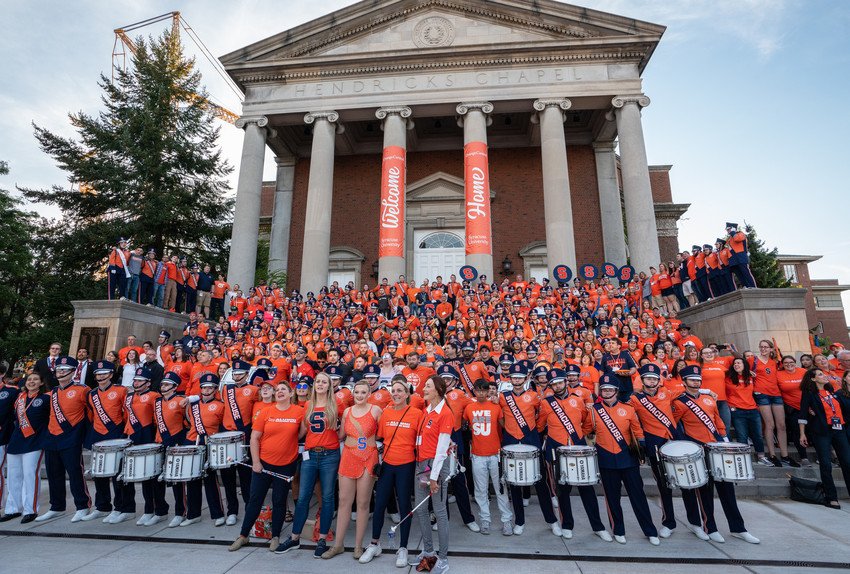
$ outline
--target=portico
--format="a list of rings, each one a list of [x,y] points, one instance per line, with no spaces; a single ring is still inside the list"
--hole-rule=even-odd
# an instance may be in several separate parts
[[[328,282],[332,250],[346,246],[364,255],[363,276],[377,260],[379,278],[434,279],[430,266],[417,268],[423,235],[443,230],[461,239],[465,262],[495,282],[502,257],[523,257],[524,248],[534,244],[533,257],[523,267],[567,265],[611,263],[645,269],[661,261],[641,116],[650,99],[643,94],[641,75],[665,27],[551,1],[521,3],[501,1],[386,0],[359,3],[224,56],[221,61],[247,94],[239,125],[246,131],[238,182],[228,280],[244,287],[253,285],[265,145],[273,149],[278,167],[270,244],[270,270],[287,270],[290,287],[314,292]],[[445,257],[456,257],[457,244],[443,236]],[[622,203],[617,175],[617,144],[622,187]]]

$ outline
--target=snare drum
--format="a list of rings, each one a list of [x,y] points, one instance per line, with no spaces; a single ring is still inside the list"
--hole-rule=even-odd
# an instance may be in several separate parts
[[[203,474],[206,451],[205,447],[201,445],[190,445],[186,446],[179,446],[169,447],[166,451],[166,465],[163,479],[167,482],[187,482],[196,479],[201,478]]]
[[[208,447],[209,467],[212,469],[219,469],[228,468],[244,460],[245,456],[243,447],[244,439],[244,433],[240,431],[229,431],[214,434],[208,437]]]
[[[709,451],[709,468],[714,481],[733,482],[741,482],[755,480],[752,458],[753,451],[752,446],[734,442],[712,442],[705,444]]]
[[[91,449],[92,453],[91,458],[91,476],[97,478],[110,478],[118,475],[124,455],[124,450],[133,444],[131,440],[119,438],[101,441],[93,444]]]
[[[509,485],[518,486],[532,486],[541,479],[540,466],[540,450],[535,446],[520,444],[504,446],[501,450],[502,469],[505,480]]]
[[[124,453],[124,457],[123,472],[120,478],[125,482],[140,482],[158,477],[162,471],[164,446],[156,443],[151,443],[140,445],[127,447]]]
[[[708,482],[708,475],[705,464],[703,448],[699,444],[689,441],[670,441],[661,446],[659,450],[661,460],[663,464],[668,483],[671,488],[676,487],[684,489],[693,489],[701,487]]]
[[[561,446],[556,449],[560,473],[559,484],[567,484],[577,486],[594,485],[598,483],[600,476],[598,468],[596,448],[589,446],[573,445],[571,446]]]

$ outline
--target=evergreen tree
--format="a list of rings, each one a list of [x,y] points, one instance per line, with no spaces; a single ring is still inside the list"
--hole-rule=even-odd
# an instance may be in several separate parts
[[[62,239],[67,252],[62,256],[93,274],[102,270],[110,249],[120,236],[130,238],[134,246],[153,247],[161,258],[166,251],[181,252],[221,269],[225,266],[231,226],[233,201],[224,195],[228,188],[225,178],[232,170],[216,147],[217,129],[192,59],[184,58],[178,36],[167,32],[160,39],[137,40],[138,48],[129,71],[118,71],[115,86],[102,74],[100,80],[104,110],[94,116],[81,112],[68,115],[78,139],[63,137],[34,124],[35,134],[42,150],[54,158],[62,169],[70,173],[71,188],[59,185],[45,190],[21,189],[29,200],[59,206],[63,215]]]
[[[766,247],[763,241],[759,239],[753,226],[747,223],[744,230],[747,234],[748,250],[750,261],[750,266],[756,285],[760,288],[779,288],[790,287],[790,281],[786,278],[782,268],[777,261],[778,249],[774,247],[771,251]]]

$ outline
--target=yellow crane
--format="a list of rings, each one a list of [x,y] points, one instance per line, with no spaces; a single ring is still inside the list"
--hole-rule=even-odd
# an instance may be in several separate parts
[[[112,79],[114,83],[115,69],[126,70],[128,52],[135,56],[138,47],[128,33],[150,25],[171,19],[172,23],[172,34],[179,36],[181,28],[183,29],[198,49],[241,101],[243,96],[238,87],[226,73],[218,60],[212,54],[181,15],[178,10],[167,13],[134,23],[114,30],[115,37],[112,56]],[[202,102],[206,106],[211,109],[216,117],[231,124],[235,122],[240,116],[219,104],[215,103],[204,97],[196,94],[195,99]]]

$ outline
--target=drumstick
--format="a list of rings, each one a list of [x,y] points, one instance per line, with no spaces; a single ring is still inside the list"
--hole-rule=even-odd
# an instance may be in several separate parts
[[[262,473],[265,473],[277,478],[290,482],[292,481],[294,477],[281,474],[270,471],[266,469],[262,469]],[[238,461],[234,461],[233,457],[228,457],[227,460],[229,462],[236,462],[236,463],[253,469],[253,465]]]

